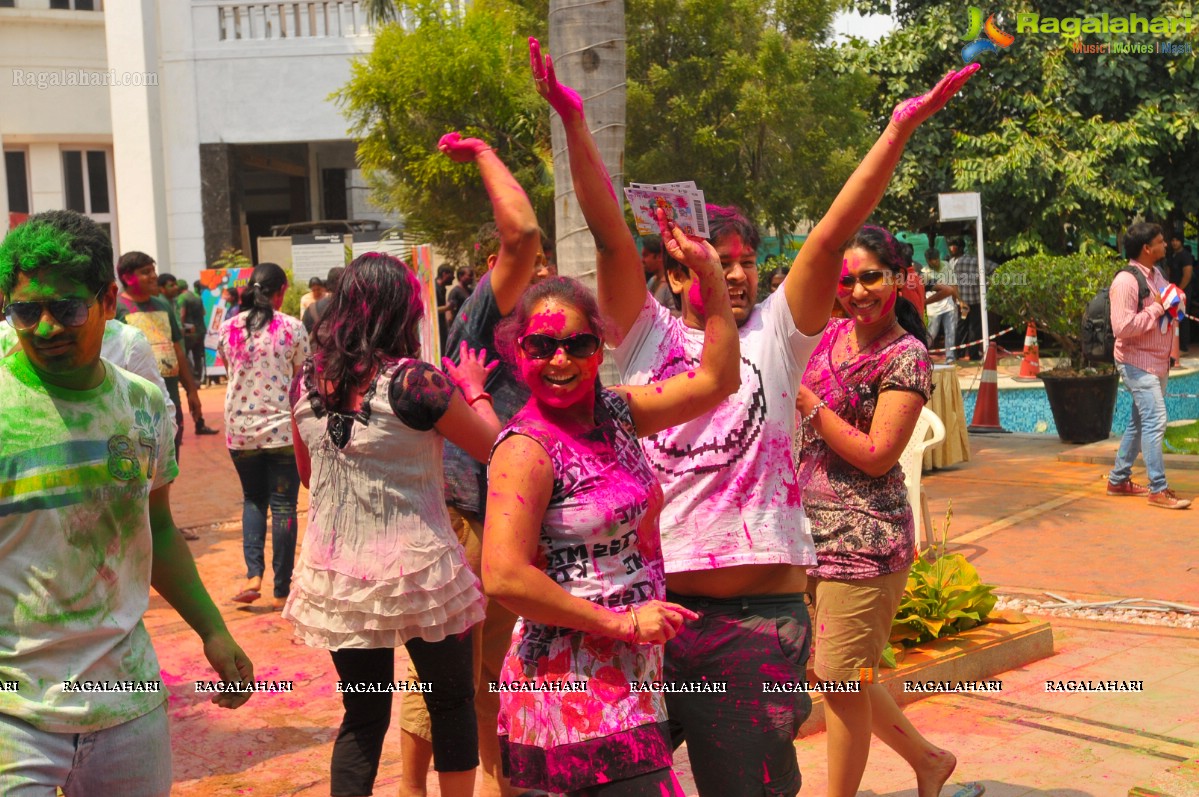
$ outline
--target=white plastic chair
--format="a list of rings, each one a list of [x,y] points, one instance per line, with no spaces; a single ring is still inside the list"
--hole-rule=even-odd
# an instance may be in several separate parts
[[[919,551],[922,532],[927,545],[932,545],[931,533],[926,502],[920,485],[923,455],[926,449],[941,442],[945,437],[945,429],[943,421],[926,405],[922,410],[912,435],[898,461],[905,475],[905,482],[914,520],[914,544]]]

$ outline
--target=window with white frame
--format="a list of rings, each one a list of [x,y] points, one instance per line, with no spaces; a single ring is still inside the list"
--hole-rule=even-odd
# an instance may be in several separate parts
[[[111,151],[106,149],[89,149],[83,150],[63,149],[62,154],[64,189],[63,194],[65,207],[88,216],[113,235],[113,224],[115,216],[111,199],[113,195],[111,160]]]
[[[101,10],[101,0],[50,0],[50,8],[54,10],[70,10],[93,11]]]

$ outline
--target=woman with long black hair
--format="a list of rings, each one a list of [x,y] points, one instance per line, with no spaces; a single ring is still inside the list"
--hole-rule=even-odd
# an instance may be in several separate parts
[[[305,645],[330,650],[343,690],[345,713],[332,754],[332,795],[370,795],[390,719],[395,647],[405,646],[429,690],[424,695],[431,721],[433,757],[443,796],[468,797],[473,793],[478,754],[470,628],[484,617],[481,587],[451,526],[445,502],[442,467],[442,435],[479,460],[485,459],[500,427],[485,390],[485,353],[462,348],[459,366],[443,361],[449,375],[419,360],[419,326],[423,313],[419,282],[404,262],[383,253],[367,253],[351,262],[313,332],[314,352],[293,384],[291,396],[299,473],[311,492],[309,520],[294,587],[284,613]]]
[[[309,352],[308,336],[299,321],[279,311],[288,286],[286,273],[279,265],[270,262],[257,265],[242,296],[242,312],[221,323],[218,349],[227,369],[228,383],[225,400],[226,443],[243,488],[242,535],[247,578],[244,588],[232,598],[240,604],[259,600],[265,568],[264,553],[268,507],[271,517],[274,608],[281,608],[289,593],[296,546],[299,479],[295,461],[287,390]]]
[[[902,756],[916,773],[918,797],[935,797],[956,766],[955,756],[924,738],[906,718],[877,678],[878,668],[915,554],[913,518],[899,460],[931,391],[931,364],[923,319],[910,302],[898,294],[905,283],[905,261],[896,239],[882,227],[864,226],[852,237],[844,253],[836,297],[847,317],[831,319],[807,366],[796,403],[802,421],[798,435],[798,477],[819,563],[808,571],[807,590],[813,602],[814,672],[821,681],[858,682],[858,691],[826,692],[828,739],[829,797],[855,796],[869,755],[872,732]]]

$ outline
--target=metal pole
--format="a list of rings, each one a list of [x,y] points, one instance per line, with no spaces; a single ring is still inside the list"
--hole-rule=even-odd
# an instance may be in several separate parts
[[[986,263],[983,235],[983,225],[981,207],[981,202],[976,219],[976,233],[980,297],[981,326],[983,342],[983,356],[985,364],[988,347],[994,344],[989,339],[990,335],[987,308]]]

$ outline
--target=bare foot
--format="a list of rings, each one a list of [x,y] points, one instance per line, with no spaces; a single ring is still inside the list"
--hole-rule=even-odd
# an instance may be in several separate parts
[[[926,757],[923,765],[916,770],[918,790],[918,797],[939,797],[941,789],[951,776],[956,766],[957,760],[955,756],[947,750],[938,749]]]

